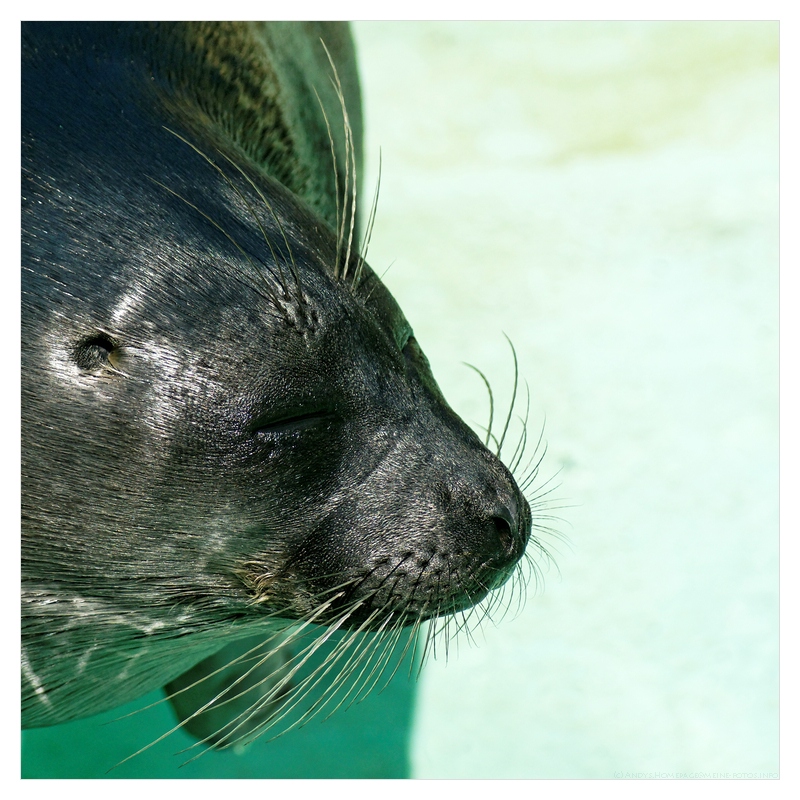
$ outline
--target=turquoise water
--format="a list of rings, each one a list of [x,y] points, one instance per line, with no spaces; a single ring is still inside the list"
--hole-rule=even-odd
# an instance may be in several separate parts
[[[23,732],[22,778],[409,778],[409,744],[416,688],[416,671],[412,669],[408,655],[401,663],[395,655],[389,662],[375,690],[363,700],[343,707],[326,720],[327,711],[270,742],[265,736],[240,752],[204,750],[180,730],[124,763],[119,763],[174,727],[175,720],[160,691],[111,712],[64,725]],[[319,690],[310,696],[309,704],[320,697]],[[394,652],[402,654],[407,637]],[[314,662],[320,663],[326,653],[319,652]],[[397,669],[396,676],[386,685],[386,678]],[[351,680],[343,688],[344,694],[354,684]],[[153,703],[154,707],[126,716]]]

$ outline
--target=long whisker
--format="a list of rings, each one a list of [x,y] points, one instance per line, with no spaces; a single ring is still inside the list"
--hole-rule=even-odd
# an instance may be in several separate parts
[[[280,260],[260,219],[252,205],[244,194],[221,168],[210,157],[191,142],[176,132],[165,126],[164,129],[173,135],[192,149],[212,167],[225,181],[233,190],[245,205],[258,226],[267,246],[278,269],[281,283],[285,292],[289,295],[289,290]],[[225,159],[239,172],[258,193],[272,215],[283,234],[283,230],[280,221],[270,205],[266,200],[260,190],[239,165],[221,151],[216,151]],[[283,237],[292,262],[291,250],[284,232]],[[296,280],[298,280],[296,266],[293,270]]]
[[[530,390],[527,381],[525,382],[526,394],[526,409],[524,418],[519,416],[522,426],[520,438],[512,456],[509,460],[509,470],[514,474],[518,468],[520,462],[524,455],[527,444],[527,430],[530,411]]]
[[[317,91],[316,87],[312,87],[316,97],[326,126],[331,153],[334,181],[334,193],[335,199],[336,221],[337,240],[336,253],[335,276],[338,277],[339,259],[341,243],[338,233],[340,230],[340,216],[341,212],[339,188],[338,165],[335,149],[335,143],[330,123],[323,103]]]
[[[373,201],[370,210],[365,234],[358,265],[353,278],[353,285],[356,289],[360,282],[366,261],[368,250],[377,213],[377,208],[380,190],[382,167],[382,155],[379,149],[379,154],[378,173]]]
[[[516,401],[518,386],[519,374],[517,354],[512,341],[508,336],[504,334],[511,348],[514,361],[514,381],[511,401],[502,434],[500,438],[496,455],[500,457],[507,432],[513,413]]]
[[[278,227],[289,257],[289,264],[297,291],[296,297],[301,307],[305,306],[305,299],[302,292],[302,285],[298,269],[287,233],[277,213],[260,188],[242,168],[242,167],[225,154],[220,153],[244,178],[258,195]],[[259,220],[259,225],[269,248],[278,265],[280,265],[269,239]],[[290,293],[282,269],[280,269],[281,279],[287,294]]]
[[[355,149],[352,132],[341,83],[335,63],[324,41],[320,39],[329,61],[333,74],[331,80],[341,107],[345,139],[345,206],[340,230],[342,241],[344,237],[345,218],[349,201],[350,213],[350,219],[347,237],[347,243],[341,276],[342,280],[346,280],[349,265],[356,222],[356,208],[357,178]],[[353,184],[352,195],[349,194],[349,183],[351,170]],[[337,266],[334,277],[339,278],[339,266],[337,258]]]
[[[260,273],[251,258],[241,245],[218,223],[206,213],[201,210],[194,204],[179,193],[154,178],[148,178],[154,183],[183,202],[198,213],[229,240],[250,264],[256,274]],[[270,294],[271,299],[275,300],[274,295]]]
[[[318,669],[294,687],[292,700],[282,706],[281,713],[270,719],[260,730],[263,731],[281,721],[306,696],[308,692],[330,670],[329,666],[325,669]],[[345,614],[337,621],[329,625],[319,637],[313,639],[309,645],[294,659],[296,662],[283,681],[283,686],[288,686],[292,678],[323,644],[329,640],[346,621],[350,614]],[[218,745],[229,746],[244,738],[241,735],[237,737],[233,735],[257,712],[280,692],[280,688],[275,688],[253,707],[238,718],[239,722],[228,732],[224,736]],[[299,723],[295,723],[280,730],[277,735],[281,735]],[[198,742],[185,749],[182,753],[204,744]],[[186,763],[194,760],[206,751],[201,751]],[[249,733],[244,737],[249,739]]]
[[[486,437],[484,444],[488,447],[492,434],[492,428],[494,417],[494,399],[493,394],[489,380],[483,372],[475,366],[463,361],[464,365],[476,372],[482,380],[486,388],[489,398],[489,419],[488,424],[486,427]]]

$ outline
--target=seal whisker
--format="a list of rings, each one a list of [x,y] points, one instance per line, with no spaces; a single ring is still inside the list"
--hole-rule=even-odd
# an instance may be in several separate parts
[[[518,361],[516,351],[512,341],[508,336],[504,334],[511,348],[514,364],[514,380],[511,400],[503,431],[498,444],[498,448],[496,452],[498,459],[501,455],[503,446],[514,409],[516,401],[518,386],[519,374]]]
[[[234,736],[255,714],[291,683],[292,679],[322,645],[334,635],[350,615],[345,613],[339,620],[330,623],[318,638],[313,639],[307,646],[289,660],[296,662],[277,687],[273,687],[270,692],[232,721],[237,723],[216,742],[217,746],[228,747],[245,738],[250,739],[253,732],[246,732],[239,736]],[[293,687],[292,699],[283,704],[279,712],[264,722],[258,729],[259,736],[269,729],[276,726],[296,707],[330,670],[340,657],[341,652],[338,641],[332,653],[328,655],[323,663]],[[266,741],[272,741],[303,722],[314,709],[314,705],[298,720],[278,732]],[[207,742],[210,736],[191,745],[179,752],[184,753]],[[203,754],[204,749],[187,762],[192,761]]]
[[[453,619],[453,614],[448,614],[441,616],[441,608],[438,608],[435,618],[432,625],[433,631],[431,639],[433,658],[437,659],[437,654],[436,650],[438,642],[443,641],[444,653],[444,658],[447,662],[449,653],[449,644],[450,626]],[[452,574],[448,576],[449,581],[453,579]],[[455,576],[457,581],[460,583],[458,576]]]
[[[424,644],[422,650],[419,660],[419,667],[418,674],[420,674],[425,664],[430,657],[430,654],[434,648],[435,630],[437,622],[440,618],[435,616],[427,621],[427,626]]]
[[[301,309],[306,306],[306,299],[303,294],[302,283],[289,239],[282,221],[272,205],[267,199],[262,190],[242,168],[239,164],[224,153],[220,153],[243,177],[257,194],[276,224],[283,240],[289,259],[288,265],[291,271],[297,290],[296,298]],[[254,210],[252,215],[256,218],[266,243],[279,267],[281,277],[286,293],[290,295],[289,288],[270,240]]]
[[[344,608],[341,614],[337,618],[326,623],[328,626],[324,635],[326,640],[342,626],[363,603],[364,601],[360,600],[357,602]],[[349,648],[349,642],[341,643],[345,640],[336,643],[334,650],[327,656],[320,668],[325,666],[329,660],[336,661],[340,656],[339,651]],[[372,619],[378,616],[377,609],[372,615],[354,629],[346,631],[346,637],[353,637],[367,629]],[[319,646],[319,640],[314,640],[306,649],[309,655],[313,654]],[[316,672],[304,680],[308,681],[316,675]],[[304,663],[308,659],[304,659]]]
[[[366,226],[366,230],[360,250],[358,264],[352,280],[353,287],[357,290],[361,280],[367,257],[370,242],[377,213],[377,208],[379,197],[382,169],[382,154],[379,148],[378,172],[375,191]]]
[[[466,366],[474,371],[479,375],[483,382],[487,391],[489,399],[489,419],[488,424],[485,428],[486,432],[486,437],[484,444],[488,447],[490,441],[492,437],[492,428],[494,416],[494,399],[493,394],[489,380],[483,372],[475,366],[466,362],[461,362]]]
[[[337,236],[336,257],[335,274],[338,267],[340,248],[340,241],[338,237],[338,232],[340,229],[340,216],[342,213],[339,188],[338,165],[335,149],[335,143],[329,119],[322,101],[316,87],[312,87],[313,91],[318,103],[327,131],[330,147],[334,181],[334,192]]]
[[[473,629],[470,625],[470,620],[473,616],[477,617],[476,623],[476,627],[481,629],[484,621],[488,614],[488,610],[492,606],[503,587],[488,594],[488,601],[486,610],[482,610],[483,602],[479,603],[475,601],[466,609],[463,609],[459,612],[461,621],[457,624],[455,614],[453,618],[456,628],[451,635],[453,640],[457,642],[458,635],[463,631],[470,644],[477,644],[474,637]],[[470,597],[471,602],[474,599]]]
[[[259,561],[248,561],[232,571],[243,584],[250,595],[249,604],[256,606],[265,604],[274,600],[269,589],[278,576],[268,569]],[[325,609],[329,608],[330,604],[344,595],[344,590],[351,589],[364,580],[363,576],[355,575],[322,590],[308,595],[309,602],[318,603],[327,597]],[[267,618],[287,619],[287,608],[279,608],[268,614]],[[341,572],[323,574],[318,577],[323,580],[336,579],[341,578]],[[290,560],[285,566],[286,570],[293,565]]]
[[[322,665],[303,681],[295,695],[295,700],[276,717],[271,718],[259,730],[259,736],[269,728],[273,728],[347,654],[347,660],[340,666],[338,674],[325,697],[311,705],[291,727],[302,724],[330,704],[341,686],[360,668],[360,672],[346,691],[340,696],[326,718],[350,699],[348,706],[360,701],[372,691],[384,673],[401,634],[402,626],[390,627],[391,613],[367,640],[362,639],[370,620],[381,616],[384,609],[377,609],[358,629],[349,631],[326,658]],[[425,649],[420,660],[420,667],[427,658],[428,644],[434,644],[441,638],[448,658],[451,643],[456,642],[462,632],[474,644],[474,621],[477,615],[477,627],[481,627],[484,619],[489,619],[495,626],[498,621],[494,618],[497,608],[501,609],[501,620],[505,618],[510,609],[514,595],[518,595],[518,611],[524,592],[514,590],[527,582],[517,569],[508,597],[508,585],[490,594],[485,602],[471,607],[468,612],[460,611],[460,622],[451,631],[455,618],[452,614],[441,619],[441,624],[436,620],[429,626]],[[420,624],[419,619],[413,625],[413,634],[406,643],[402,654],[387,681],[391,680],[409,649],[416,650],[416,632]],[[536,571],[538,567],[527,553],[525,562]],[[272,693],[259,701],[258,708],[264,705],[273,697]],[[360,581],[351,578],[340,586],[352,585]],[[402,560],[385,576],[384,581],[397,570]],[[232,744],[237,738],[225,743]]]
[[[365,236],[360,249],[358,264],[352,283],[357,290],[366,260],[376,214],[380,187],[382,166],[382,154],[379,148],[379,156],[378,173],[375,192],[367,223]],[[336,230],[343,230],[343,219],[340,200],[338,169],[334,140],[328,116],[317,90],[313,88],[322,115],[326,126],[331,153],[334,179],[334,189],[336,213]],[[337,242],[337,256],[336,275],[339,267],[341,238]],[[348,140],[347,136],[345,140],[346,149],[349,141],[352,146],[352,132]],[[347,194],[347,187],[344,192]]]
[[[545,425],[544,421],[531,457],[525,467],[521,472],[518,479],[521,491],[526,492],[533,481],[537,477],[539,468],[545,457],[547,452],[547,443],[543,444],[543,440]],[[513,471],[516,476],[520,471],[518,465]]]
[[[235,695],[222,699],[236,686],[242,683],[261,666],[266,663],[280,649],[280,645],[262,656],[239,656],[226,663],[222,668],[206,675],[187,688],[193,688],[209,678],[236,664],[245,664],[249,661],[253,662],[252,666],[237,677],[205,704],[201,706],[189,717],[185,720],[198,716],[213,705],[218,708],[232,703],[259,686],[269,682],[274,677],[285,671],[285,664],[275,668],[251,687],[247,687]],[[266,697],[269,701],[279,695],[290,682],[290,676],[281,679],[274,687]],[[181,689],[170,695],[170,699],[185,690]],[[251,649],[250,653],[259,649],[261,644]],[[286,663],[292,662],[290,658]]]
[[[541,510],[553,510],[574,507],[572,504],[560,505],[556,506],[552,504],[564,502],[564,498],[552,498],[548,496],[561,487],[561,482],[551,485],[553,481],[557,479],[563,468],[559,468],[545,481],[540,484],[534,489],[529,488],[538,475],[539,467],[544,456],[544,452],[539,459],[532,473],[525,481],[529,498],[529,502],[533,504],[532,508],[534,508],[537,512]]]
[[[201,209],[179,193],[154,178],[148,177],[152,182],[157,185],[183,202],[198,213],[232,243],[235,247],[248,262],[252,268],[255,274],[260,274],[260,270],[256,266],[251,258],[240,244],[235,240],[233,236]],[[274,294],[268,285],[269,294],[268,299],[274,303],[278,303],[278,299]]]
[[[441,630],[441,637],[443,642],[444,654],[444,660],[446,664],[449,659],[450,653],[450,644],[452,636],[452,625],[455,624],[455,615],[448,615],[445,619],[445,623]],[[434,650],[434,657],[436,654]]]
[[[393,639],[390,645],[390,657],[396,649],[403,636],[403,632],[407,630],[405,647],[396,659],[396,663],[394,668],[379,691],[380,694],[389,684],[397,672],[411,649],[409,669],[413,671],[413,661],[419,629],[422,623],[419,617],[415,619],[413,624],[407,628],[398,625],[390,632]],[[378,681],[385,670],[385,666],[372,686],[377,685]]]
[[[517,611],[515,612],[514,619],[522,613],[526,607],[528,594],[527,590],[530,574],[530,566],[527,561],[523,561],[515,574],[515,578],[516,584],[519,590],[518,592]],[[524,567],[528,567],[528,576],[526,576]]]
[[[444,646],[444,659],[446,664],[448,657],[448,652],[447,645],[448,633],[453,620],[452,616],[448,615],[436,619],[436,624],[433,628],[433,634],[431,639],[432,649],[430,657],[435,660],[440,656],[437,652],[437,647],[441,650]]]
[[[265,704],[274,699],[291,683],[292,678],[308,659],[337,628],[331,626],[330,633],[312,641],[306,651],[302,651],[289,659],[288,663],[294,660],[300,661],[266,697]],[[339,593],[315,609],[310,618],[293,626],[289,634],[283,641],[283,645],[288,645],[300,638],[305,628],[324,612],[342,594]],[[228,668],[262,646],[260,643],[237,658],[205,676],[196,682],[172,694],[177,695],[197,685]],[[116,765],[117,766],[143,752],[169,736],[184,725],[187,720],[183,720],[172,728]],[[170,695],[149,704],[118,718],[123,719],[153,707],[170,699]],[[222,692],[194,712],[188,719],[195,717],[214,704],[224,692]],[[181,752],[203,744],[208,739],[212,738],[213,734],[195,743]],[[260,663],[265,662],[272,653],[267,653]],[[282,632],[276,632],[271,638],[277,638]],[[219,705],[224,704],[236,698],[230,698]],[[257,684],[266,681],[269,676]],[[247,674],[254,670],[250,669]]]
[[[342,268],[340,269],[338,256],[334,277],[339,278],[341,273],[342,280],[346,281],[356,221],[356,191],[357,179],[355,155],[355,151],[352,132],[341,83],[335,63],[325,42],[320,39],[329,61],[333,74],[331,81],[339,101],[343,118],[343,125],[345,137],[345,182],[344,189],[345,201],[338,241],[344,243],[344,227],[349,203],[350,215],[349,228],[347,236],[347,244]],[[351,171],[353,184],[352,195],[348,192]]]
[[[352,647],[357,651],[363,643],[361,637],[354,631],[346,630],[344,636],[334,644],[334,648],[325,658],[323,662],[308,676],[301,681],[295,689],[293,698],[282,708],[280,714],[270,721],[270,727],[281,720],[307,696],[310,691],[326,677]],[[334,696],[342,680],[341,674],[345,672],[353,657],[352,652],[330,684],[325,694],[304,711],[300,717],[271,737],[266,741],[271,741],[292,729],[301,726],[318,713]]]
[[[496,627],[505,619],[509,611],[514,594],[516,571],[510,582],[506,583],[501,587],[490,595],[483,618],[489,619],[493,626]],[[510,592],[510,597],[505,597]],[[499,611],[499,619],[496,617]]]
[[[383,626],[379,631],[369,634],[369,639],[357,661],[347,669],[348,677],[358,665],[359,661],[363,662],[360,672],[353,681],[351,686],[325,718],[329,717],[344,704],[348,697],[352,697],[346,707],[350,707],[355,703],[360,702],[371,693],[383,674],[393,653],[401,628],[387,630]]]
[[[512,474],[515,474],[524,455],[527,444],[527,431],[530,413],[530,390],[527,381],[525,381],[526,395],[526,408],[524,417],[518,417],[522,425],[520,437],[512,456],[509,460],[508,467]]]
[[[247,693],[246,691],[218,703],[219,699],[261,664],[266,662],[275,651],[271,651],[258,661],[254,666],[206,703],[201,706],[192,714],[179,722],[143,747],[115,764],[107,773],[123,764],[154,746],[185,726],[187,721],[199,715],[213,705],[222,706]],[[263,645],[257,645],[244,654],[182,689],[169,694],[157,701],[146,705],[116,719],[117,721],[139,713],[165,702],[182,693],[201,684],[206,680],[222,672],[233,664],[239,662],[249,654],[259,649]],[[269,698],[278,695],[289,683],[289,677],[280,682]],[[212,735],[203,739],[178,752],[181,753],[204,744]],[[277,638],[278,634],[274,634],[272,638]],[[275,670],[271,676],[280,670]],[[255,685],[263,683],[265,679]]]
[[[435,651],[437,635],[437,627],[440,625],[446,626],[449,622],[449,615],[442,616],[441,600],[437,600],[434,607],[424,609],[426,616],[428,616],[425,639],[419,659],[418,675],[420,674],[426,662],[431,656],[436,657]]]
[[[386,627],[391,620],[391,614],[383,623],[378,630],[357,634],[361,640],[359,644],[360,650],[355,650],[351,655],[343,668],[344,678],[348,678],[358,670],[358,674],[352,681],[350,686],[340,699],[334,708],[326,715],[326,719],[345,702],[352,695],[348,707],[356,701],[387,654],[391,655],[391,651],[387,647],[387,640],[391,642],[391,628],[388,632]],[[374,657],[375,663],[371,664]]]
[[[408,655],[409,669],[407,675],[407,679],[411,680],[416,666],[417,678],[419,677],[420,671],[418,654],[419,650],[420,639],[422,635],[422,629],[425,624],[421,616],[416,616],[409,628],[410,628],[407,643],[402,656],[398,664],[404,659],[410,649],[410,654]]]
[[[156,705],[166,700],[172,699],[200,685],[216,676],[235,664],[245,664],[249,661],[253,661],[254,665],[244,673],[237,678],[227,687],[226,691],[241,682],[259,666],[267,661],[271,653],[263,656],[256,656],[257,651],[267,642],[274,638],[279,638],[282,633],[278,632],[236,657],[217,669],[204,675],[192,683],[170,693],[163,699],[137,710],[134,714]],[[194,714],[197,715],[215,703],[225,692],[220,693],[198,709]],[[239,698],[240,694],[221,703],[228,703],[233,699]]]
[[[272,256],[278,270],[281,285],[288,296],[289,288],[281,264],[281,260],[278,256],[262,223],[248,199],[218,164],[199,148],[180,134],[165,126],[165,130],[173,135],[193,150],[211,166],[237,195],[247,208],[258,227]],[[254,190],[261,196],[281,230],[280,222],[256,185],[242,169],[239,165],[221,151],[217,150],[218,154],[227,160],[249,183]],[[291,251],[284,233],[284,239],[291,259]],[[296,266],[292,270],[297,281]],[[302,295],[298,294],[298,299],[302,301]]]
[[[383,632],[381,644],[382,649],[377,658],[374,666],[369,675],[365,676],[359,692],[355,694],[348,707],[354,703],[360,703],[373,692],[384,676],[392,658],[396,655],[397,648],[404,635],[405,628],[398,625],[391,629]],[[416,634],[406,633],[406,644],[400,654],[396,656],[394,667],[386,678],[381,688],[377,690],[378,694],[382,693],[392,680],[399,669],[408,652],[410,644],[410,637]]]
[[[474,643],[474,633],[470,625],[471,618],[477,614],[476,607],[474,606],[470,608],[448,616],[447,634],[446,638],[447,648],[453,646],[457,646],[459,635],[463,633],[470,643]],[[445,658],[449,658],[449,654],[446,650]],[[481,621],[479,617],[478,623],[479,628]]]

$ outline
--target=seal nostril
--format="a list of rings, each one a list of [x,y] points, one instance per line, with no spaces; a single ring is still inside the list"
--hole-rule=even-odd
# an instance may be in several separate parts
[[[516,522],[507,508],[501,507],[492,519],[497,533],[499,542],[504,551],[510,555],[515,551],[515,538]]]

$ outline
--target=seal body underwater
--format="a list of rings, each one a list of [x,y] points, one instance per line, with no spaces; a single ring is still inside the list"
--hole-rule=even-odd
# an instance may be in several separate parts
[[[346,25],[267,23],[23,24],[22,147],[23,193],[22,400],[22,726],[51,725],[102,712],[165,685],[179,717],[194,735],[222,746],[258,730],[293,689],[291,630],[313,623],[331,631],[379,632],[391,645],[401,629],[472,607],[513,573],[531,534],[530,508],[509,471],[446,404],[400,307],[355,249],[355,197],[361,146],[361,110],[353,46]]]

